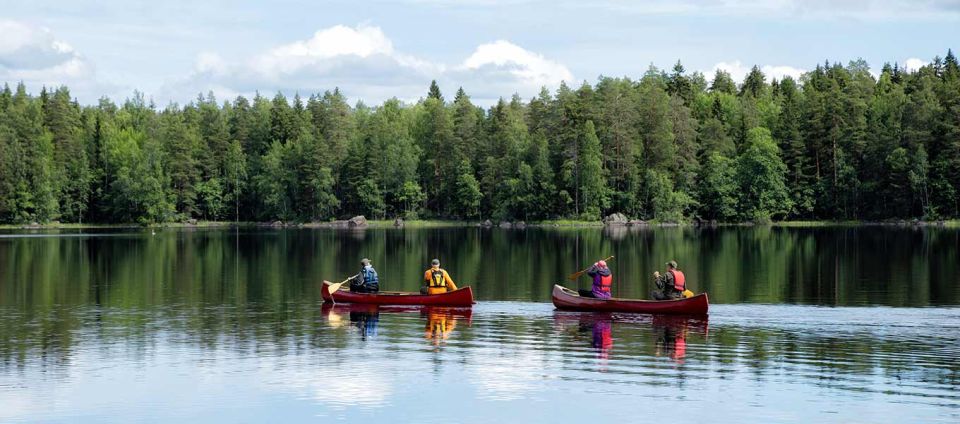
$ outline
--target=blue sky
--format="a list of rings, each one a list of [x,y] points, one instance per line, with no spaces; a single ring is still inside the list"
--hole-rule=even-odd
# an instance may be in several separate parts
[[[478,103],[487,104],[517,92],[527,98],[544,86],[554,89],[562,79],[576,85],[585,80],[592,82],[600,75],[638,77],[652,64],[669,69],[679,58],[688,70],[708,73],[723,67],[739,78],[755,63],[772,76],[797,75],[826,60],[845,62],[862,56],[877,70],[885,61],[917,66],[960,45],[960,0],[850,0],[602,1],[542,0],[270,1],[100,1],[0,0],[0,82],[24,81],[30,89],[67,83],[81,102],[90,103],[105,95],[120,101],[137,88],[161,105],[192,100],[198,93],[213,90],[221,99],[256,91],[310,94],[339,86],[351,99],[377,103],[392,96],[411,101],[422,96],[432,78],[450,95],[461,85]]]

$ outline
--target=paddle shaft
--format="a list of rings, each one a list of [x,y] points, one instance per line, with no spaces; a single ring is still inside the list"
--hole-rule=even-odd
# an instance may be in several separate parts
[[[574,281],[576,280],[581,276],[588,270],[591,268],[589,267],[568,276],[569,281]],[[613,254],[602,261],[608,261],[614,258]]]

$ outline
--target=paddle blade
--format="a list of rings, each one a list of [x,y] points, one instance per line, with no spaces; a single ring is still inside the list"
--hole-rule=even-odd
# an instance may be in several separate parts
[[[345,282],[341,282],[339,283],[335,283],[331,284],[327,287],[328,293],[332,295],[338,291],[344,283]]]
[[[581,271],[577,272],[568,276],[567,279],[571,281],[575,281],[576,280],[581,276],[583,275],[584,271]]]

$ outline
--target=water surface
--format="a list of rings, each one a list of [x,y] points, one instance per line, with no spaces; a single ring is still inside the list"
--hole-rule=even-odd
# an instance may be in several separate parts
[[[730,228],[712,229],[672,228],[614,232],[597,229],[513,230],[462,228],[427,230],[163,230],[154,235],[144,231],[4,233],[0,243],[0,422],[120,422],[143,421],[238,422],[345,420],[351,422],[560,422],[610,420],[633,422],[654,415],[678,422],[953,422],[960,420],[960,298],[959,242],[957,230],[893,228]],[[676,258],[697,291],[709,291],[712,303],[709,318],[558,312],[548,303],[550,286],[591,259],[609,255],[621,296],[642,296],[649,288],[648,273]],[[353,274],[359,257],[371,257],[389,289],[415,290],[424,266],[438,256],[459,283],[473,286],[481,303],[470,309],[321,306],[318,281]]]

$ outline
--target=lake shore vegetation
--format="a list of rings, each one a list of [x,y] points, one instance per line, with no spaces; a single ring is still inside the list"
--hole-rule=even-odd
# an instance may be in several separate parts
[[[463,222],[596,223],[611,213],[654,223],[711,222],[715,223],[934,221],[960,218],[960,68],[952,51],[917,70],[886,64],[876,73],[863,60],[820,64],[799,78],[769,78],[756,66],[739,85],[722,69],[711,76],[687,72],[679,61],[670,71],[650,67],[639,79],[600,77],[595,83],[565,84],[527,100],[514,95],[484,109],[474,104],[462,88],[448,98],[434,82],[415,104],[392,99],[379,105],[351,104],[338,89],[308,96],[238,97],[220,103],[211,92],[187,104],[158,107],[139,93],[119,105],[105,98],[95,105],[78,105],[67,87],[50,87],[32,96],[21,83],[0,89],[0,224],[177,223],[200,221],[275,222],[321,222],[361,215],[387,226],[396,218],[425,223]]]

